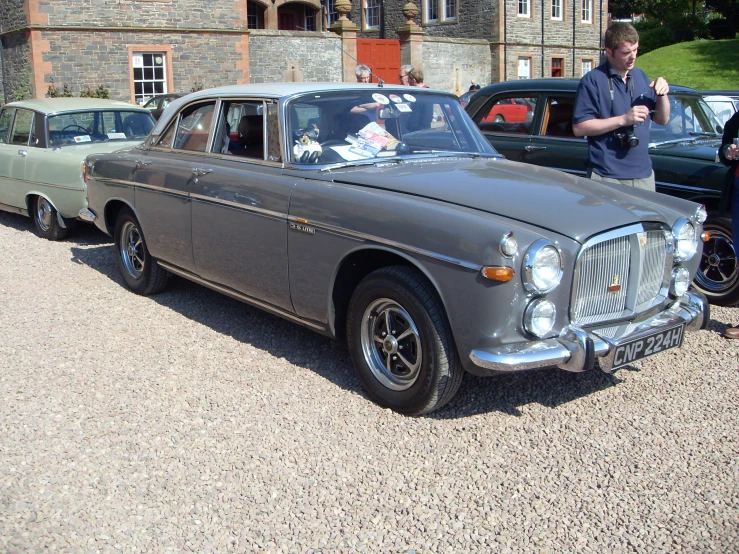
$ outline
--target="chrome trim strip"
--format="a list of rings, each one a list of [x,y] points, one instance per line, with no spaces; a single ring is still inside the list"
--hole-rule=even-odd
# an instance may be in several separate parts
[[[204,279],[192,273],[162,261],[157,260],[158,265],[170,272],[204,286],[243,302],[254,306],[284,318],[301,324],[319,331],[325,331],[327,327],[303,319],[296,315],[250,297],[230,288],[220,285]]]
[[[189,195],[192,199],[214,204],[241,209],[250,212],[281,220],[288,220],[288,215],[284,213],[281,213],[252,206],[242,203],[235,202],[216,198],[197,194],[191,194]]]
[[[49,183],[33,181],[8,177],[6,179],[11,182],[16,182],[25,185],[40,186],[59,189],[65,190],[80,191],[85,191],[84,187],[76,187]]]

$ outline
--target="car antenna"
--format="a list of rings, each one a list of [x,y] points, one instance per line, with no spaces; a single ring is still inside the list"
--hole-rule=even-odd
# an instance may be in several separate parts
[[[350,58],[358,64],[361,63],[357,59],[343,49],[343,46],[340,46],[334,43],[334,47],[335,46],[344,54]],[[370,73],[377,79],[379,88],[383,88],[385,81],[370,68]]]

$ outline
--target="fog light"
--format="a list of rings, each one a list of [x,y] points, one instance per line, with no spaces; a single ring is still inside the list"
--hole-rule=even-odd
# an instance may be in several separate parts
[[[695,215],[695,218],[697,222],[702,224],[706,221],[707,217],[707,211],[705,207],[705,205],[702,205],[697,208]]]
[[[688,290],[690,283],[690,276],[688,270],[683,267],[678,267],[672,270],[672,276],[671,291],[672,295],[678,298],[683,296]]]
[[[556,317],[556,306],[551,302],[544,299],[536,299],[529,304],[525,311],[524,318],[524,325],[527,331],[533,335],[538,337],[542,337],[548,334],[552,329],[554,325]]]

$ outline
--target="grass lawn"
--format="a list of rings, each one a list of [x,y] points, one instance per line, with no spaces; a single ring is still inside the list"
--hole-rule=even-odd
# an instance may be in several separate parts
[[[704,40],[680,43],[661,48],[637,57],[636,66],[642,69],[652,78],[662,76],[671,84],[682,85],[700,89],[716,89],[739,90],[739,38],[728,40]]]

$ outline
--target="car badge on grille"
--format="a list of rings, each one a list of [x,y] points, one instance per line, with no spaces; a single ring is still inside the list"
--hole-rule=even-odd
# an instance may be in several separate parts
[[[618,293],[621,289],[620,279],[618,274],[615,274],[613,277],[612,283],[608,286],[607,290],[609,294],[614,294]]]
[[[647,234],[644,232],[641,232],[637,234],[642,251],[643,250],[646,249],[647,243]]]

